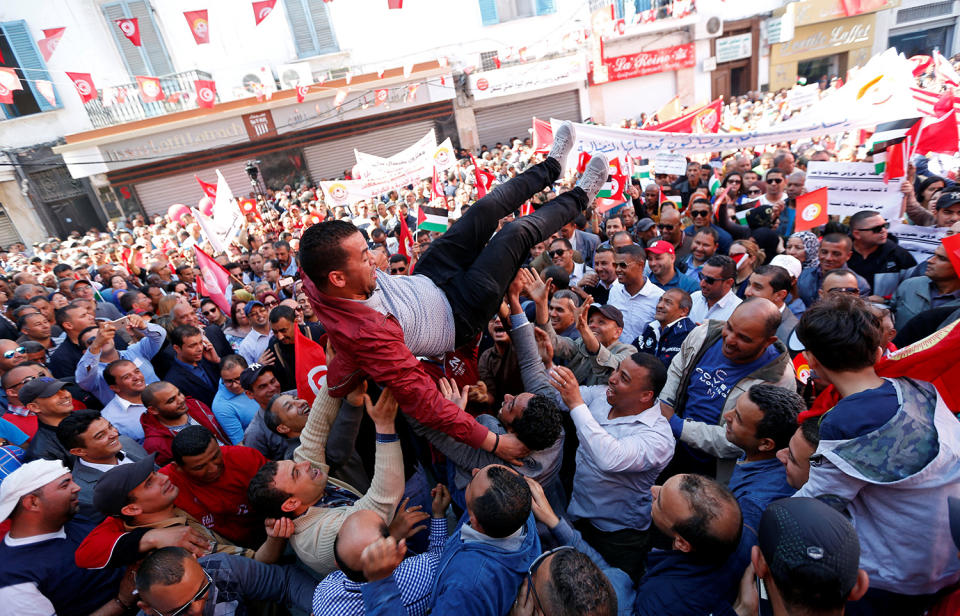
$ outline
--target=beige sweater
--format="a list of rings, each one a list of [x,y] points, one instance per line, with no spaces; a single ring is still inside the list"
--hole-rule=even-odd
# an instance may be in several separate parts
[[[334,557],[334,543],[339,529],[348,516],[359,510],[371,510],[376,512],[389,524],[402,497],[405,485],[403,463],[400,442],[378,443],[376,447],[375,467],[370,489],[351,506],[333,507],[312,506],[303,514],[294,520],[294,532],[290,542],[300,560],[323,577],[337,569]],[[330,429],[341,402],[330,396],[325,386],[315,400],[305,428],[300,437],[302,443],[294,452],[294,462],[300,462],[305,460],[326,472],[330,470],[325,461],[325,448]],[[330,483],[351,491],[360,497],[360,492],[348,484],[329,478]]]

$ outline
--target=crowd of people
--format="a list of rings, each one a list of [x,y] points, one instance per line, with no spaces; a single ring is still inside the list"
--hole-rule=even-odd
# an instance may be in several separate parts
[[[564,123],[547,151],[519,138],[463,157],[442,181],[451,223],[445,232],[417,230],[417,210],[436,199],[429,180],[347,207],[328,207],[321,192],[307,184],[268,191],[228,251],[214,255],[233,281],[228,312],[210,296],[192,247],[212,250],[195,221],[137,217],[67,238],[0,252],[0,407],[0,612],[20,615],[289,613],[296,614],[679,614],[955,614],[960,600],[960,423],[936,388],[925,381],[878,376],[878,360],[960,320],[960,278],[944,245],[920,264],[888,230],[891,221],[871,209],[808,231],[794,232],[807,162],[849,160],[858,151],[850,135],[689,157],[685,174],[632,179],[625,204],[602,212],[594,200],[608,178],[608,161],[599,154],[573,173],[574,127]],[[960,187],[917,156],[901,186],[903,223],[960,230]],[[297,337],[326,348],[326,383],[315,395],[297,376]],[[495,176],[493,191],[478,200],[474,163]],[[727,116],[750,118],[763,102],[735,101]]]

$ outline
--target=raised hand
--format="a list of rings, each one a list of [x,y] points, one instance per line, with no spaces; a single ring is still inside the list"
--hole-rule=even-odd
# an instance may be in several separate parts
[[[361,555],[361,567],[365,577],[369,581],[377,581],[385,578],[392,574],[396,567],[401,563],[406,552],[406,545],[404,539],[397,541],[392,537],[388,537],[379,539],[365,548]]]
[[[390,536],[398,540],[412,537],[415,534],[426,529],[426,525],[419,524],[430,517],[426,512],[421,511],[422,507],[419,505],[407,508],[410,499],[406,498],[400,505],[398,510],[389,526],[389,532]]]
[[[432,517],[437,518],[443,518],[447,509],[451,503],[452,499],[449,491],[445,485],[439,483],[431,490],[432,502]]]

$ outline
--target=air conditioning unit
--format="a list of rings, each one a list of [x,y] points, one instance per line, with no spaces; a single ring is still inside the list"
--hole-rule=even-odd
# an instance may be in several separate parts
[[[723,19],[717,15],[710,15],[703,19],[698,19],[695,31],[695,37],[697,40],[717,37],[723,35]]]
[[[233,100],[260,95],[268,95],[278,90],[272,70],[269,65],[263,64],[240,68],[231,72],[228,82]]]
[[[314,82],[309,62],[300,62],[298,63],[282,64],[277,67],[281,89],[286,90],[293,89],[300,85],[308,85]]]

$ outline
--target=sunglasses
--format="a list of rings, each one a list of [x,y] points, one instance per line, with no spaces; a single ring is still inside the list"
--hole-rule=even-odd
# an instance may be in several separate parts
[[[700,280],[707,283],[708,285],[712,285],[725,279],[721,278],[716,278],[709,276],[705,275],[700,271],[699,276]]]
[[[837,287],[837,288],[828,289],[828,293],[838,293],[855,295],[859,295],[859,289],[855,287]]]
[[[742,180],[730,178],[732,179],[727,180],[727,184],[740,184]]]
[[[708,210],[695,210],[691,211],[691,213],[692,218],[703,217],[709,217],[710,213]]]
[[[548,254],[552,257],[558,257],[563,255],[567,251],[564,249],[557,249],[559,250],[548,251]]]
[[[675,227],[675,225],[669,224],[658,224],[657,226],[660,230],[669,231],[673,231]]]
[[[218,309],[216,308],[213,308],[202,311],[205,314],[211,315],[216,314],[216,313]]]
[[[527,589],[528,597],[532,594],[536,608],[540,614],[545,614],[549,613],[543,607],[536,590],[534,580],[534,576],[539,568],[548,557],[559,552],[574,550],[575,548],[571,546],[560,546],[543,553],[532,562],[528,570],[527,577]]]
[[[768,183],[778,184],[783,182],[783,178],[771,178],[773,179],[768,179],[767,182]]]
[[[754,195],[758,196],[762,194],[762,191],[761,191],[757,189],[752,189],[747,191],[747,195]]]
[[[17,383],[12,385],[9,389],[16,389],[18,388],[27,382],[28,382],[37,378],[39,378],[39,375],[35,376],[29,376],[24,378],[24,379]]]
[[[158,616],[180,616],[188,611],[191,606],[196,602],[204,598],[207,593],[208,593],[213,581],[209,574],[204,570],[206,581],[192,599],[175,610],[167,613],[154,609],[151,610]]]
[[[857,231],[868,231],[877,234],[881,233],[884,229],[889,229],[891,223],[887,222],[886,223],[869,228],[855,229]]]
[[[265,304],[264,305],[268,307],[273,306],[277,306],[279,302],[275,301],[267,301],[263,303]]]
[[[390,274],[402,274],[405,270],[405,268],[395,268],[390,270]]]
[[[3,357],[7,359],[13,359],[16,355],[21,354],[25,354],[26,350],[23,346],[12,349],[4,352]]]

